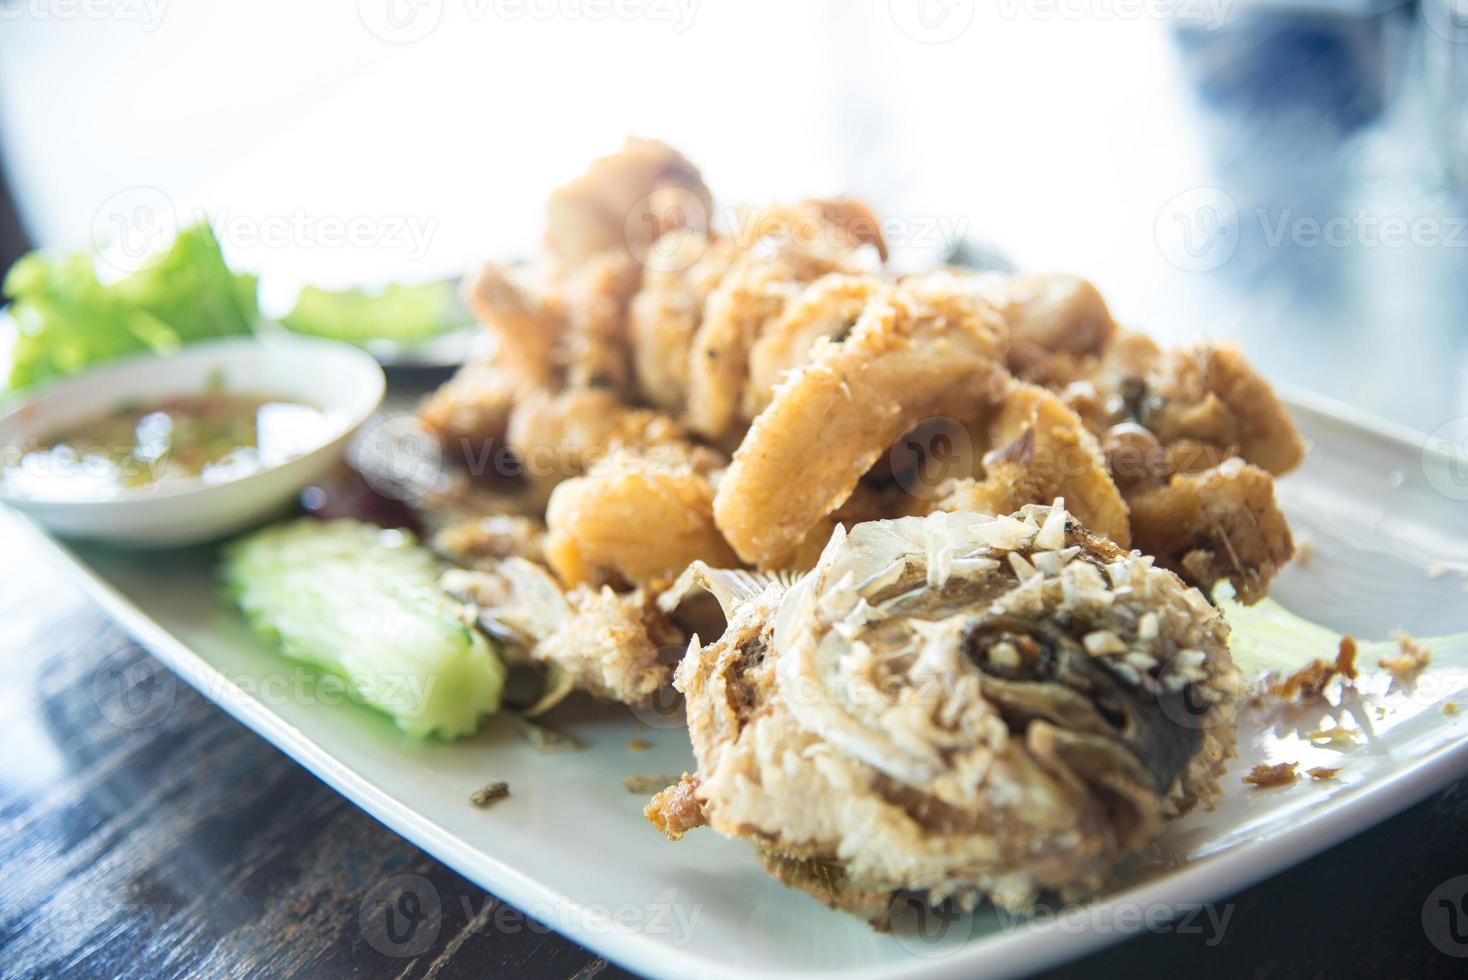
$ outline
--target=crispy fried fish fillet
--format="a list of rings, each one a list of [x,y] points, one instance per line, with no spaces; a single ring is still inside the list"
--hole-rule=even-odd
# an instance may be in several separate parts
[[[1014,517],[944,514],[859,525],[847,536],[836,534],[817,567],[792,587],[726,588],[727,631],[717,642],[688,650],[674,682],[685,693],[698,773],[652,802],[647,815],[678,834],[704,821],[722,835],[752,839],[772,873],[828,903],[883,923],[887,899],[899,890],[969,904],[984,895],[1009,908],[1026,908],[1043,888],[1078,898],[1103,887],[1115,866],[1150,841],[1168,818],[1217,793],[1217,778],[1233,750],[1232,707],[1241,687],[1226,646],[1227,626],[1202,595],[1167,572],[1085,531],[1060,508],[1029,507]]]
[[[548,534],[545,545],[546,561],[565,585],[602,584],[611,581],[636,585],[670,581],[692,562],[701,560],[723,568],[738,562],[713,521],[713,485],[689,461],[670,454],[616,452],[592,468],[586,476],[564,481],[553,492],[547,510]]]
[[[686,415],[691,428],[718,444],[736,443],[750,417],[740,414],[749,372],[751,349],[766,330],[811,282],[832,273],[858,274],[864,269],[857,250],[870,244],[885,255],[885,246],[869,210],[857,202],[812,199],[787,206],[776,205],[743,215],[733,234],[744,251],[709,295],[689,350],[689,379]]]
[[[1266,471],[1233,458],[1214,468],[1193,475],[1177,474],[1164,484],[1148,486],[1129,495],[1134,544],[1146,554],[1156,556],[1158,564],[1171,569],[1209,594],[1218,580],[1230,580],[1240,601],[1250,604],[1266,596],[1269,581],[1294,553],[1291,532],[1275,501],[1273,479]]]
[[[522,391],[516,379],[495,360],[467,363],[447,382],[423,400],[416,410],[417,418],[435,432],[446,449],[456,452],[480,452],[486,447],[502,443],[512,410]]]
[[[1127,548],[1131,542],[1128,509],[1108,471],[1099,445],[1077,416],[1052,393],[1032,385],[1013,382],[992,416],[977,427],[990,448],[982,457],[982,476],[952,481],[934,503],[934,510],[1008,514],[1027,504],[1042,503],[1064,496],[1073,514],[1090,529]]]
[[[772,400],[774,388],[787,374],[805,366],[817,341],[826,338],[839,341],[854,326],[868,302],[891,287],[875,276],[831,273],[808,285],[757,337],[749,353],[748,376],[743,395],[743,415],[748,421],[757,416]]]
[[[506,442],[516,455],[528,481],[551,489],[563,480],[586,473],[597,461],[611,454],[615,448],[642,449],[666,446],[686,455],[690,462],[704,470],[722,463],[722,457],[713,450],[695,447],[687,441],[685,429],[662,412],[630,406],[605,388],[574,388],[555,393],[535,391],[523,396],[510,416]]]
[[[1002,321],[976,295],[948,288],[940,277],[904,282],[884,298],[869,303],[849,335],[839,342],[818,341],[809,364],[776,388],[773,401],[754,422],[720,482],[715,501],[715,516],[721,531],[744,561],[763,565],[777,563],[795,548],[812,527],[848,499],[860,479],[900,436],[923,418],[973,408],[1002,386],[1005,334]]]
[[[681,227],[707,228],[713,199],[697,168],[679,153],[661,142],[631,137],[619,152],[593,160],[584,174],[553,192],[547,204],[545,242],[548,251],[566,265],[576,265],[605,252],[627,252],[640,259],[655,240],[671,229]]]
[[[681,414],[688,398],[691,346],[704,314],[705,303],[742,253],[731,237],[689,229],[673,230],[658,240],[642,284],[629,309],[629,336],[639,391],[648,402],[674,414]]]

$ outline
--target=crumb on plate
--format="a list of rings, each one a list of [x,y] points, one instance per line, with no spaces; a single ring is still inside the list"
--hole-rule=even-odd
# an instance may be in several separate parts
[[[1337,656],[1333,663],[1317,658],[1282,680],[1271,680],[1267,682],[1266,692],[1268,696],[1282,702],[1310,701],[1319,697],[1332,679],[1339,675],[1348,681],[1353,680],[1358,676],[1355,660],[1357,652],[1357,644],[1349,634],[1340,640]]]
[[[1296,782],[1298,762],[1289,762],[1272,765],[1262,763],[1255,766],[1243,779],[1244,783],[1262,788],[1284,785]]]
[[[635,738],[627,740],[627,749],[632,752],[641,752],[646,751],[652,747],[652,743],[642,738]]]
[[[1400,652],[1398,656],[1382,658],[1378,662],[1380,667],[1388,671],[1398,683],[1409,683],[1429,665],[1432,652],[1404,631],[1394,634]]]
[[[1314,780],[1330,780],[1335,779],[1341,770],[1337,767],[1314,767],[1306,771],[1309,776]]]
[[[472,805],[482,809],[487,808],[509,797],[510,793],[508,783],[499,781],[487,785],[471,794],[469,800]]]
[[[581,750],[587,747],[585,743],[575,737],[543,723],[531,720],[520,715],[516,719],[519,735],[538,749],[543,754]]]

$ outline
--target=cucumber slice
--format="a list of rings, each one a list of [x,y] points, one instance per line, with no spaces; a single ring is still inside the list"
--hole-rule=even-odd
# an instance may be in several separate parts
[[[285,656],[342,678],[353,698],[390,715],[409,736],[455,738],[474,733],[482,719],[498,710],[507,671],[489,639],[465,622],[462,607],[438,589],[436,561],[408,532],[382,529],[356,521],[303,519],[267,527],[225,547],[223,573],[228,591],[257,631],[276,642]]]

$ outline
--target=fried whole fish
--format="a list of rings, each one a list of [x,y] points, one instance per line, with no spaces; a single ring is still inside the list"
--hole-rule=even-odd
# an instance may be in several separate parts
[[[684,694],[698,771],[648,804],[647,816],[674,837],[698,825],[754,842],[768,868],[787,883],[882,926],[894,894],[914,892],[970,906],[982,896],[1008,908],[1026,908],[1042,888],[1079,898],[1102,888],[1116,865],[1151,840],[1166,820],[1215,795],[1222,765],[1233,753],[1232,711],[1241,686],[1226,646],[1228,627],[1200,593],[1151,561],[1088,532],[1056,502],[1003,517],[961,513],[865,523],[835,534],[815,568],[791,586],[698,569],[689,574],[711,586],[730,616],[724,636],[705,646],[691,645],[674,681]]]

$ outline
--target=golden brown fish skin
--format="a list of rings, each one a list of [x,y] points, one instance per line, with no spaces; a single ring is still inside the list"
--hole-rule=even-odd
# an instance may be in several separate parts
[[[867,245],[886,255],[879,229],[869,210],[858,202],[811,199],[788,205],[774,205],[739,215],[732,236],[743,252],[709,295],[691,345],[686,416],[689,427],[721,447],[731,448],[738,443],[748,418],[741,416],[752,345],[808,284],[831,273],[856,274],[864,270],[859,251]]]
[[[1245,461],[1279,476],[1292,470],[1304,459],[1304,445],[1277,394],[1235,347],[1200,345],[1189,349],[1169,352],[1164,360],[1156,407],[1149,407],[1144,423],[1167,445],[1186,439],[1236,451]]]
[[[886,300],[870,303],[848,337],[839,343],[822,342],[814,349],[811,363],[781,384],[769,406],[756,418],[719,485],[714,511],[720,529],[742,559],[761,566],[779,563],[819,521],[846,501],[861,478],[901,435],[924,417],[969,412],[1003,385],[1004,324],[986,303],[971,294],[944,288],[940,282],[905,283]]]
[[[1251,604],[1266,596],[1270,579],[1293,557],[1293,544],[1289,526],[1275,502],[1273,478],[1266,471],[1236,458],[1201,473],[1175,475],[1163,485],[1149,485],[1128,495],[1134,545],[1209,595],[1217,581],[1228,579],[1241,602]]]
[[[518,385],[529,388],[549,385],[559,381],[558,347],[565,325],[563,311],[551,283],[545,282],[546,268],[514,268],[496,263],[484,265],[465,291],[465,301],[475,318],[489,330],[496,340],[495,363]]]
[[[628,307],[641,285],[644,270],[637,260],[624,252],[608,251],[591,257],[567,273],[561,288],[566,328],[561,337],[557,357],[565,385],[573,387],[609,387],[623,394],[631,393],[632,369],[628,331]]]
[[[639,585],[670,581],[692,562],[702,560],[714,567],[734,567],[738,562],[713,521],[713,489],[709,479],[686,461],[662,459],[631,452],[617,452],[593,467],[587,475],[562,482],[552,494],[547,508],[546,561],[565,585],[620,583]]]

